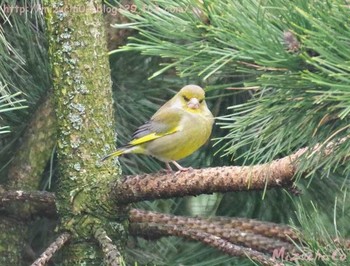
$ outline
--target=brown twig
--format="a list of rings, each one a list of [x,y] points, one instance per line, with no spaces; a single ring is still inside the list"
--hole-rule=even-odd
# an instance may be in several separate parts
[[[349,138],[343,138],[335,142],[327,142],[316,145],[311,149],[306,147],[299,150],[293,154],[273,161],[269,163],[251,166],[228,166],[211,168],[195,169],[181,172],[144,174],[124,177],[123,181],[114,184],[113,193],[118,203],[126,204],[139,201],[163,198],[179,197],[190,195],[209,194],[217,192],[260,190],[268,189],[276,187],[290,187],[298,167],[298,159],[307,153],[309,154],[320,153],[320,156],[329,156],[334,150],[336,146],[344,142]]]
[[[56,240],[52,243],[50,245],[31,266],[42,266],[46,265],[46,264],[58,250],[62,248],[67,241],[71,238],[71,235],[68,233],[66,232],[57,237]]]
[[[18,219],[27,219],[35,215],[44,216],[52,218],[56,217],[57,213],[55,203],[55,194],[50,192],[42,191],[24,191],[20,190],[12,191],[4,190],[0,185],[0,210],[8,213],[15,214]]]
[[[28,215],[38,215],[50,217],[54,217],[57,215],[55,203],[55,194],[50,192],[42,191],[24,191],[20,190],[14,191],[10,191],[4,190],[0,185],[0,210],[3,210],[8,213],[16,213],[16,217],[28,218]],[[19,202],[22,202],[26,204],[15,204]],[[25,213],[25,215],[21,214]]]
[[[133,223],[150,223],[171,224],[192,226],[190,228],[200,228],[209,227],[215,225],[216,228],[218,224],[221,228],[234,229],[238,229],[242,231],[258,234],[269,237],[277,238],[286,241],[296,241],[299,239],[299,235],[294,228],[285,225],[245,218],[227,217],[209,217],[211,218],[193,217],[177,216],[169,214],[165,214],[151,211],[147,211],[139,209],[131,209],[129,213],[130,215],[129,220]]]
[[[119,266],[120,264],[121,255],[119,251],[116,246],[112,243],[112,241],[108,236],[105,230],[104,230],[100,227],[99,227],[94,230],[94,236],[95,238],[99,243],[102,248],[103,253],[104,253],[106,264],[110,266]]]
[[[3,206],[7,204],[5,203],[16,201],[28,201],[34,203],[41,203],[46,205],[49,207],[53,206],[55,203],[55,194],[50,192],[44,191],[24,191],[20,190],[14,191],[9,191],[3,190],[0,186],[0,206]]]

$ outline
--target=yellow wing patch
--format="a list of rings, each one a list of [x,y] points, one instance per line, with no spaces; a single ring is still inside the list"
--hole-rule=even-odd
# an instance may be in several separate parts
[[[178,131],[179,127],[175,127],[174,129],[165,133],[151,133],[142,137],[135,139],[129,142],[128,144],[133,146],[138,145],[154,140],[162,137],[168,135],[172,134]]]

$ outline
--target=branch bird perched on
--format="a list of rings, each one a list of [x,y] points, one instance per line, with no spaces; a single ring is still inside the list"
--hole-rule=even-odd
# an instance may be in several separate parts
[[[214,120],[213,116],[206,104],[205,99],[205,93],[203,89],[196,85],[187,85],[180,90],[174,97],[167,102],[152,116],[150,120],[136,130],[132,137],[132,139],[129,143],[103,158],[103,161],[111,157],[118,156],[129,153],[134,153],[150,155],[166,163],[167,169],[172,170],[169,163],[172,162],[180,171],[187,170],[180,165],[176,161],[188,156],[205,144],[211,133]]]

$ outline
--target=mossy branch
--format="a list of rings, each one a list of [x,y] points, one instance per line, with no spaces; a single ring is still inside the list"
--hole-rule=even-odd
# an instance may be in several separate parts
[[[38,188],[40,179],[57,140],[56,131],[56,117],[54,112],[52,95],[52,91],[49,89],[49,93],[43,98],[41,103],[32,116],[32,118],[27,127],[23,136],[19,142],[14,158],[11,163],[8,172],[7,187],[13,189],[33,190]]]
[[[117,247],[113,244],[111,239],[108,236],[106,232],[103,228],[99,227],[95,227],[97,228],[94,228],[94,238],[97,240],[101,247],[104,254],[105,261],[107,265],[112,266],[119,266],[121,265],[120,261],[122,257]]]
[[[14,153],[14,157],[9,166],[8,171],[8,177],[4,185],[7,189],[14,190],[18,190],[12,193],[3,194],[4,190],[0,188],[0,210],[6,213],[11,213],[16,212],[16,219],[10,219],[10,216],[6,216],[0,219],[0,228],[7,229],[0,235],[0,246],[6,242],[7,252],[0,252],[0,256],[5,264],[10,265],[17,265],[22,258],[23,249],[26,245],[28,236],[29,228],[27,221],[33,214],[47,215],[47,208],[40,202],[33,202],[37,197],[33,194],[29,193],[34,197],[29,200],[30,204],[25,203],[17,204],[16,201],[21,200],[30,195],[20,191],[21,190],[29,191],[38,189],[41,177],[47,163],[56,141],[56,122],[52,100],[51,92],[49,92],[42,100],[42,102],[34,112],[27,126],[23,135],[17,143],[17,148]]]

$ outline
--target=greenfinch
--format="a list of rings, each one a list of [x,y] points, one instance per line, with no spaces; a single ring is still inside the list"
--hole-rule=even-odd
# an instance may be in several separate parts
[[[208,108],[205,101],[205,93],[203,89],[196,85],[187,85],[180,90],[176,95],[167,102],[152,116],[150,120],[138,128],[133,135],[131,141],[114,152],[104,157],[102,160],[112,157],[130,153],[144,154],[152,156],[166,163],[168,170],[172,170],[169,163],[172,163],[181,171],[187,170],[175,161],[177,161],[188,156],[204,145],[210,136],[212,130],[214,119],[212,114]]]

